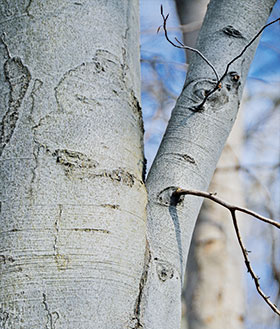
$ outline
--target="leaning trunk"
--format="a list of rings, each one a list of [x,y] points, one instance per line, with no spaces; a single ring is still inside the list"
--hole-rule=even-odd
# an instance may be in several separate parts
[[[172,195],[177,188],[207,190],[209,184],[220,155],[236,117],[247,73],[256,48],[256,42],[241,58],[232,64],[229,71],[218,90],[210,96],[202,109],[196,111],[196,106],[202,102],[207,92],[213,88],[216,82],[212,69],[196,54],[192,55],[185,85],[174,109],[162,142],[147,179],[147,186],[149,195],[148,210],[148,252],[150,256],[146,262],[145,287],[141,304],[142,322],[145,328],[180,328],[181,312],[181,292],[187,256],[194,226],[201,205],[202,199],[193,196],[177,199]],[[256,0],[248,2],[232,0],[212,0],[209,5],[196,47],[213,63],[220,77],[224,72],[227,64],[231,59],[239,54],[265,23],[275,1],[273,0],[262,2]]]
[[[231,219],[227,210],[209,200],[205,200],[197,220],[188,257],[186,276],[182,297],[182,328],[195,329],[217,329],[226,327],[230,329],[244,328],[244,295],[243,276],[244,272],[240,249],[237,243]],[[239,205],[243,204],[242,185],[238,170],[226,170],[236,165],[242,144],[242,123],[240,119],[236,121],[232,131],[218,163],[216,171],[211,182],[210,191],[214,191],[224,198]],[[177,10],[181,25],[191,24],[195,21],[201,21],[205,14],[209,0],[176,0]],[[183,33],[184,43],[194,48],[199,29],[189,33]],[[187,61],[189,56],[191,52],[187,52]]]

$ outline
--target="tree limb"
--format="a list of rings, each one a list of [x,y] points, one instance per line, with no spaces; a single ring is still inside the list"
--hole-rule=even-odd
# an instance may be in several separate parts
[[[265,294],[262,290],[259,283],[260,278],[256,275],[251,265],[248,255],[249,251],[247,251],[243,243],[237,221],[236,216],[236,210],[250,215],[259,220],[272,225],[279,229],[280,229],[280,223],[273,220],[260,215],[248,209],[231,204],[219,198],[212,193],[194,190],[189,190],[177,188],[172,196],[177,198],[177,199],[184,195],[192,195],[209,199],[221,205],[229,210],[231,214],[235,231],[244,259],[246,267],[252,278],[255,284],[257,291],[274,312],[280,316],[280,309],[276,308],[278,307],[270,301],[270,297]]]
[[[213,89],[206,93],[205,97],[201,103],[197,106],[197,110],[201,109],[209,97],[211,95],[217,90],[221,88],[223,79],[225,78],[228,73],[230,66],[238,59],[243,56],[243,55],[246,51],[261,34],[264,30],[264,29],[278,21],[280,21],[280,17],[271,22],[263,26],[244,48],[242,50],[238,55],[231,60],[229,61],[223,74],[220,78],[214,65],[197,49],[187,46],[180,41],[175,37],[175,39],[178,44],[174,43],[168,36],[168,34],[166,24],[169,14],[165,16],[163,12],[163,7],[161,4],[161,15],[163,19],[163,27],[166,39],[172,45],[177,48],[190,50],[198,54],[212,69],[215,75],[217,81],[215,86]],[[236,78],[239,79],[238,75]],[[158,32],[160,28],[159,26],[158,30]]]

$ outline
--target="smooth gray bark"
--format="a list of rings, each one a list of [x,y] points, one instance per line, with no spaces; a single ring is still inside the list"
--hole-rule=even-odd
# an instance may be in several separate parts
[[[133,328],[137,323],[139,284],[143,269],[146,236],[146,191],[143,181],[143,131],[140,105],[139,34],[138,1],[98,0],[64,1],[8,1],[0,0],[1,32],[0,55],[1,83],[1,219],[0,224],[1,236],[0,245],[1,293],[0,328],[45,329]]]
[[[180,301],[182,284],[188,251],[194,226],[201,204],[202,200],[193,196],[188,196],[181,200],[171,200],[172,193],[177,188],[207,190],[209,184],[223,147],[235,120],[248,70],[256,48],[256,42],[243,56],[231,66],[229,73],[223,82],[221,89],[212,95],[205,105],[203,111],[195,112],[191,109],[203,100],[206,91],[214,87],[214,75],[210,67],[196,55],[191,56],[191,62],[185,85],[174,109],[162,142],[147,179],[147,186],[149,195],[148,210],[148,236],[150,257],[147,266],[146,284],[144,289],[141,307],[142,311],[142,323],[145,328],[180,328],[181,312],[181,305]],[[220,75],[224,73],[227,63],[240,52],[265,23],[275,1],[212,0],[209,5],[196,47],[213,63]],[[241,78],[237,82],[232,76],[236,74]]]

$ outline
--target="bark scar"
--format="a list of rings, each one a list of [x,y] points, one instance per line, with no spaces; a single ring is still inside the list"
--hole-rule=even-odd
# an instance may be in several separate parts
[[[59,313],[57,311],[51,312],[48,305],[47,301],[47,297],[45,293],[43,293],[43,304],[45,309],[47,313],[47,322],[45,326],[45,329],[55,329],[55,327],[56,323],[59,318]]]
[[[141,323],[141,304],[144,290],[148,277],[149,266],[151,261],[151,253],[148,241],[146,241],[146,247],[144,261],[143,271],[140,279],[139,286],[139,292],[136,301],[134,309],[134,315],[130,322],[134,324],[129,328],[134,329],[143,328],[143,326]]]
[[[0,328],[1,328],[5,329],[6,325],[7,322],[9,317],[9,313],[0,309]]]
[[[245,38],[239,30],[235,29],[232,25],[227,25],[229,26],[224,27],[222,30],[223,33],[229,36],[234,38],[245,39]]]
[[[14,57],[8,59],[4,64],[4,74],[5,78],[8,83],[9,87],[9,93],[8,110],[4,115],[1,123],[0,124],[0,156],[1,156],[5,147],[9,142],[14,132],[19,116],[19,110],[21,106],[23,99],[25,95],[31,79],[31,75],[27,67],[23,65],[22,60],[18,57]]]

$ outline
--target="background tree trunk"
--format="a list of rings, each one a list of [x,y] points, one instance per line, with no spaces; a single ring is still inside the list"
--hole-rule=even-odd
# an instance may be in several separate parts
[[[140,105],[139,36],[138,1],[49,1],[0,1],[2,41],[0,45],[1,67],[1,229],[0,251],[1,257],[1,328],[43,329],[80,328],[119,328],[134,327],[137,315],[137,303],[144,259],[146,225],[145,220],[146,192],[143,180],[143,129]]]
[[[186,288],[184,293],[187,310],[186,318],[188,323],[188,329],[218,329],[226,327],[230,329],[244,328],[245,305],[244,288],[244,276],[246,272],[240,249],[238,245],[231,218],[228,210],[208,200],[205,200],[196,224],[188,259]],[[243,190],[238,171],[224,169],[234,166],[242,144],[242,125],[239,118],[234,127],[220,159],[214,176],[210,186],[209,191],[217,192],[218,195],[234,204],[243,206]],[[240,222],[242,215],[238,215],[240,227],[244,226]]]
[[[199,22],[203,21],[207,8],[209,1],[210,0],[175,0],[178,15],[181,25],[191,24],[195,22]],[[193,30],[195,31],[184,33],[183,31],[183,38],[184,44],[194,48],[195,46],[200,28]],[[189,58],[192,52],[186,49],[186,61],[189,62]]]

